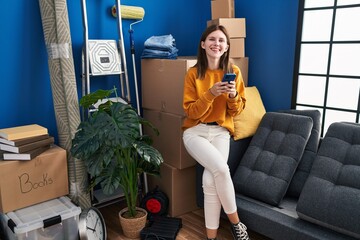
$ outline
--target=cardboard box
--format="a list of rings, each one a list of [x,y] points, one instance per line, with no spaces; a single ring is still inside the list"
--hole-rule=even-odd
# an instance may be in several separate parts
[[[246,87],[247,85],[248,87],[248,80],[249,62],[249,58],[247,57],[243,57],[245,58],[231,58],[230,61],[231,61],[240,68],[243,78]]]
[[[172,218],[198,209],[196,202],[196,184],[195,173],[196,175],[195,167],[192,167],[180,170],[173,167],[165,163],[162,163],[160,173],[162,177],[157,177],[148,175],[148,183],[149,189],[153,189],[157,186],[168,196],[169,200],[169,214]]]
[[[179,115],[185,116],[185,114],[182,106],[183,96],[184,78],[188,69],[196,64],[196,57],[180,57],[177,59],[141,59],[142,91],[142,107],[147,109],[156,110]]]
[[[67,165],[66,150],[54,145],[51,148],[30,161],[10,161],[0,160],[0,211],[4,213],[26,207],[55,198],[69,194],[68,181],[68,174]]]
[[[143,117],[150,122],[158,129],[160,134],[157,136],[152,130],[148,128],[144,128],[144,133],[152,137],[153,141],[153,146],[163,155],[164,162],[178,169],[182,169],[190,167],[195,166],[196,162],[188,153],[184,145],[182,137],[183,132],[181,128],[184,117],[180,115],[171,114],[153,110],[143,109]]]
[[[236,58],[245,57],[245,38],[230,38],[230,47],[231,45],[230,52],[230,58]]]
[[[213,24],[216,24],[223,25],[226,29],[228,33],[230,38],[245,38],[246,36],[246,23],[245,18],[217,18],[219,19],[215,19],[207,21],[207,26],[209,26]]]
[[[235,17],[235,13],[234,0],[212,0],[211,3],[211,15],[212,19],[225,18],[233,18]]]

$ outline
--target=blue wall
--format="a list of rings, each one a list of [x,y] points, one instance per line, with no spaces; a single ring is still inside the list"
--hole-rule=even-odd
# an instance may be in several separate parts
[[[0,128],[36,123],[47,127],[53,136],[57,137],[56,123],[53,106],[46,50],[38,1],[34,0],[19,1],[15,0],[2,5],[0,12],[0,71],[1,75],[0,86]],[[266,109],[270,111],[289,108],[291,102],[292,80],[296,33],[298,1],[269,0],[235,0],[236,17],[246,18],[247,35],[246,42],[246,54],[249,58],[249,85],[257,86],[262,96]],[[144,21],[133,26],[134,32],[136,55],[136,62],[138,81],[141,82],[140,59],[144,41],[151,36],[171,34],[175,37],[180,56],[196,55],[196,50],[199,38],[206,25],[206,21],[210,19],[210,0],[183,0],[179,1],[157,0],[148,1],[134,0],[123,0],[121,4],[144,7],[145,11]],[[110,15],[110,9],[114,1],[106,0],[88,0],[89,30],[90,38],[110,39],[117,38],[116,20]],[[83,41],[82,12],[80,0],[68,1],[69,18],[73,48],[73,53],[79,96],[81,96],[81,52]],[[133,20],[123,20],[123,29],[126,51],[130,85],[134,90],[131,56],[129,48],[129,25]],[[114,79],[100,79],[92,80],[92,87],[112,88]],[[135,96],[132,91],[132,102]]]
[[[255,0],[251,1],[243,0],[238,0],[236,3],[236,17],[241,17],[246,18],[246,25],[247,37],[245,42],[246,48],[245,54],[249,57],[249,85],[257,86],[259,90],[266,109],[268,111],[274,111],[282,109],[289,109],[291,105],[293,70],[296,42],[298,7],[298,1],[269,0]]]

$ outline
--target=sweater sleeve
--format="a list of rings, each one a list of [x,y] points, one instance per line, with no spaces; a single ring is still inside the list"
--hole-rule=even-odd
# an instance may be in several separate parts
[[[196,82],[197,76],[195,68],[190,68],[185,77],[184,84],[184,90],[183,107],[186,114],[188,118],[196,120],[202,119],[206,118],[207,114],[209,114],[209,110],[212,106],[213,100],[214,102],[215,96],[207,89],[203,89],[203,92],[198,96],[197,88],[202,86],[196,86]]]
[[[235,74],[237,75],[236,80],[236,87],[238,95],[233,98],[228,97],[227,104],[227,111],[230,116],[235,116],[241,113],[245,107],[246,100],[245,95],[245,86],[241,72],[239,68],[235,65],[233,65],[233,69]]]

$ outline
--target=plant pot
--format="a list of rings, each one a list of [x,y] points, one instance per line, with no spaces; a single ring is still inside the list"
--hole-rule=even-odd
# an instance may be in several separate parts
[[[141,230],[145,227],[147,218],[147,211],[144,209],[140,208],[136,208],[136,209],[139,213],[140,217],[132,218],[126,218],[122,215],[128,211],[128,208],[124,208],[119,212],[119,216],[120,222],[123,232],[125,236],[132,239],[139,238],[140,238],[140,234]]]

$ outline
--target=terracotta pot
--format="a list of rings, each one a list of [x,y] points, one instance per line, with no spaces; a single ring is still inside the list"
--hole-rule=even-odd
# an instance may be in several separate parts
[[[143,213],[140,217],[134,218],[127,218],[123,217],[123,214],[127,212],[129,208],[124,208],[119,212],[119,216],[120,222],[123,232],[125,236],[132,239],[139,238],[140,238],[140,234],[141,230],[145,227],[147,218],[147,211],[144,209],[140,208],[136,208],[137,211]]]

